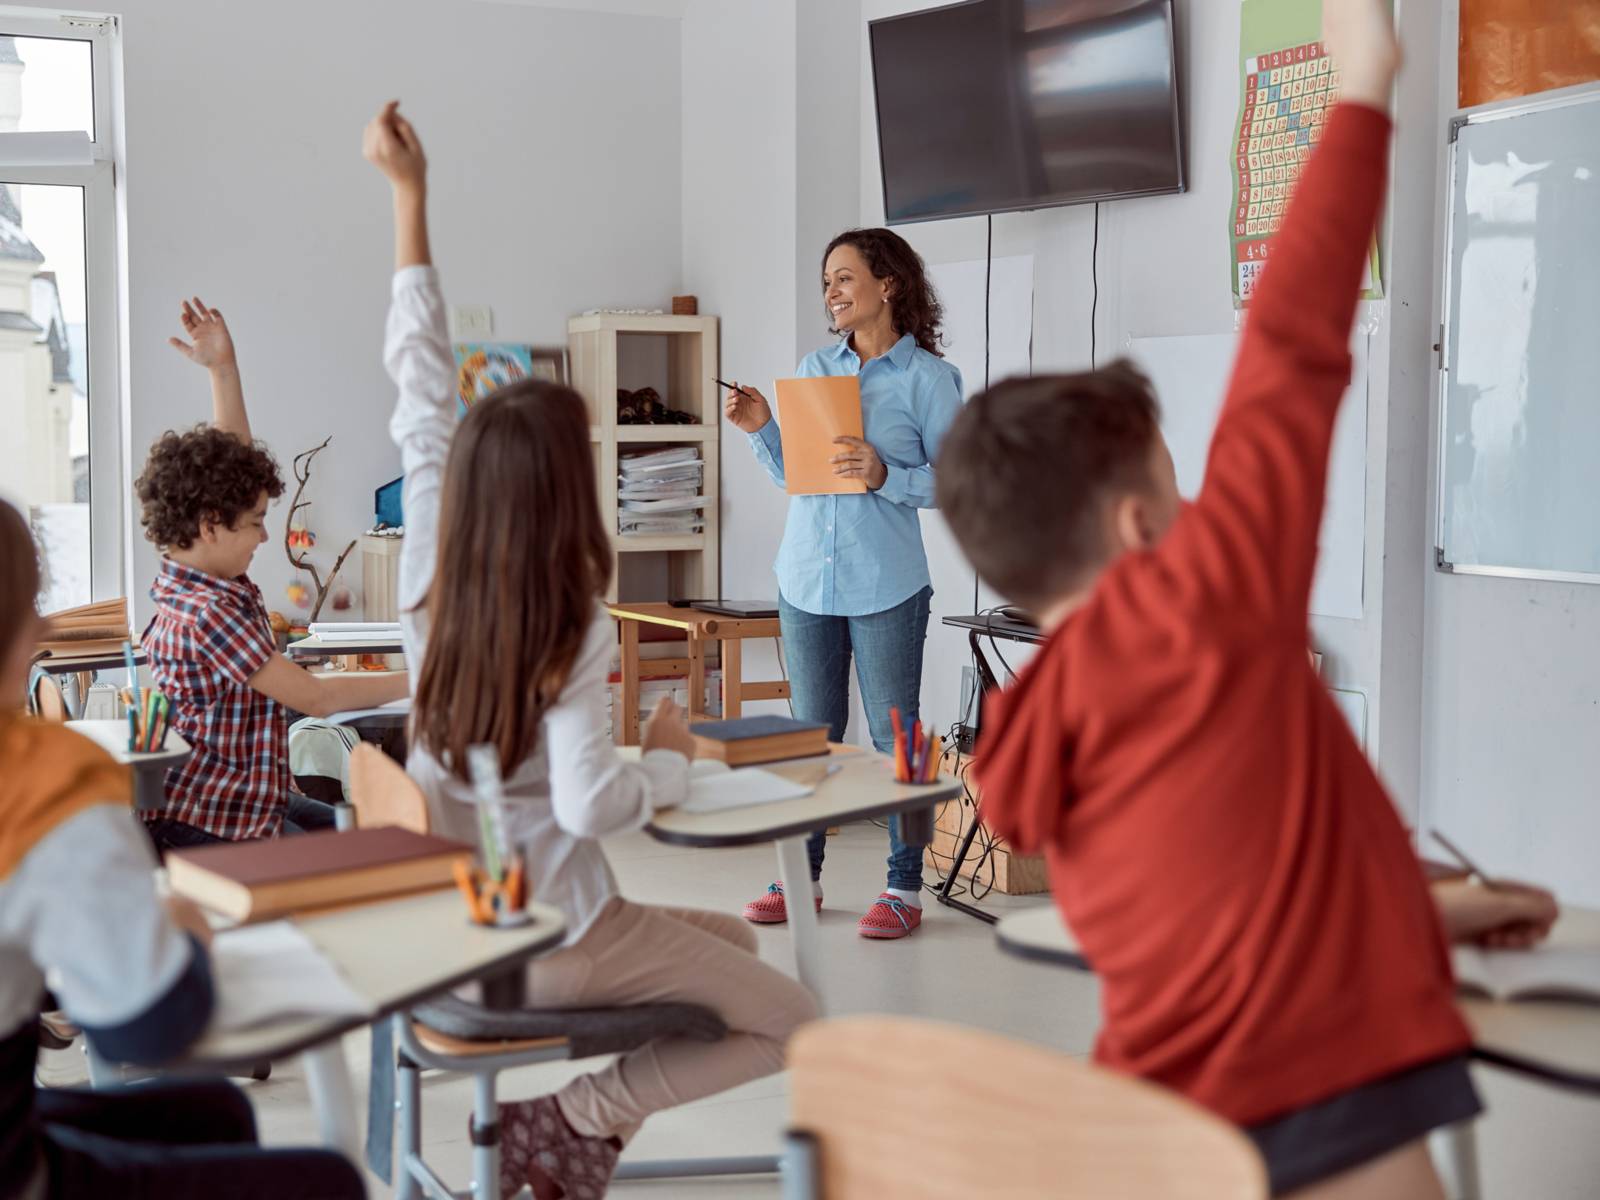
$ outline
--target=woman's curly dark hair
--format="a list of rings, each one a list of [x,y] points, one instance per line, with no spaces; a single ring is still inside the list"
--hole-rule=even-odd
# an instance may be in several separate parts
[[[234,527],[242,514],[252,510],[263,492],[275,500],[285,489],[274,457],[261,442],[246,442],[213,426],[200,425],[182,433],[169,430],[157,440],[134,487],[142,506],[141,520],[147,539],[163,549],[189,549],[199,536],[202,520]]]
[[[943,316],[943,307],[928,279],[923,261],[914,249],[900,236],[885,228],[860,228],[839,233],[828,245],[822,257],[823,274],[830,254],[840,245],[850,245],[860,252],[875,279],[891,281],[889,301],[893,326],[897,334],[911,334],[919,347],[942,358],[940,328]]]

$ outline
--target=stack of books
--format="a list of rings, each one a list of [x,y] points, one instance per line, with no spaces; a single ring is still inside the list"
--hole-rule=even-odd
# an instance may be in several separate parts
[[[732,767],[828,754],[828,725],[778,716],[758,716],[730,720],[697,723],[690,729],[697,743],[698,757],[720,761]]]
[[[38,645],[51,658],[93,657],[120,654],[124,643],[130,640],[126,598],[115,598],[46,615],[48,632]]]
[[[620,459],[618,532],[623,535],[643,536],[699,533],[703,528],[703,510],[706,500],[702,493],[703,463],[699,446],[683,446],[626,455]]]

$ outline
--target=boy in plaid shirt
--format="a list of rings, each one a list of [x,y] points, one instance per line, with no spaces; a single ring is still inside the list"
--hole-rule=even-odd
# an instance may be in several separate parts
[[[267,537],[265,522],[269,502],[282,494],[283,484],[271,453],[251,437],[234,347],[222,314],[196,299],[184,303],[180,320],[191,341],[171,338],[172,346],[210,373],[214,422],[180,433],[169,431],[155,443],[136,487],[147,537],[164,551],[161,571],[150,592],[158,611],[142,638],[155,682],[172,704],[172,726],[194,749],[188,762],[168,773],[164,808],[141,814],[158,849],[263,837],[333,826],[332,808],[292,791],[287,744],[288,711],[316,716],[387,703],[409,693],[406,674],[314,676],[279,654],[260,591],[245,573],[256,549]]]

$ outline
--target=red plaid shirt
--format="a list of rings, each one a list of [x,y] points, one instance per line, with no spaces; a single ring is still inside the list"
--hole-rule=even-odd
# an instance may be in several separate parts
[[[163,558],[161,572],[150,591],[158,612],[141,639],[157,687],[167,695],[172,707],[172,728],[193,747],[191,759],[167,773],[165,808],[146,817],[170,817],[231,841],[279,834],[290,788],[286,714],[278,703],[250,687],[249,679],[273,658],[277,647],[260,591],[246,576],[226,580]]]

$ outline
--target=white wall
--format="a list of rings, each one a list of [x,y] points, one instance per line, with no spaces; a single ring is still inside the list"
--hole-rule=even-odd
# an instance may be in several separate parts
[[[1422,762],[1425,827],[1439,827],[1492,870],[1552,885],[1568,903],[1600,905],[1600,804],[1595,803],[1600,751],[1600,586],[1445,574],[1426,571]],[[1440,120],[1434,132],[1438,178],[1434,254],[1443,262],[1445,124],[1456,111],[1455,6],[1441,29]],[[1429,452],[1427,544],[1433,540],[1437,475],[1436,456]],[[1441,298],[1436,289],[1431,326],[1443,318]],[[1430,396],[1427,409],[1437,436],[1437,402]]]
[[[162,0],[124,0],[127,236],[130,286],[132,475],[158,433],[208,418],[205,376],[166,348],[180,298],[195,292],[225,312],[236,334],[255,431],[272,447],[287,475],[292,455],[332,434],[307,494],[322,567],[372,520],[372,490],[400,473],[385,427],[393,396],[380,360],[391,251],[386,185],[358,156],[361,126],[383,99],[398,95],[426,140],[431,162],[434,249],[452,301],[490,304],[500,339],[564,345],[566,316],[596,305],[662,305],[681,286],[680,24],[673,14],[657,17],[460,0],[284,0],[271,6]],[[268,518],[275,539],[259,550],[252,573],[272,607],[294,614],[283,592],[292,575],[281,546],[284,500]],[[130,587],[140,624],[150,616],[145,594],[158,560],[137,535]],[[359,589],[359,551],[340,575]]]

